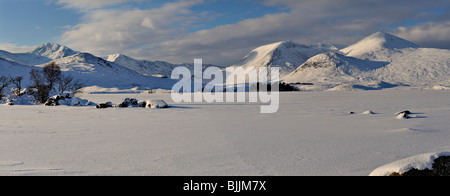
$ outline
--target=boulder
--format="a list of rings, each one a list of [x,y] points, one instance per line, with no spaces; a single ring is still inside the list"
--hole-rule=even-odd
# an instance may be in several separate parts
[[[161,100],[147,100],[146,103],[146,108],[155,108],[153,109],[162,108],[169,108],[169,106],[165,101]]]
[[[408,119],[410,118],[409,114],[410,116],[411,112],[407,110],[405,111],[403,111],[399,113],[398,114],[396,118],[399,119]]]
[[[128,98],[124,99],[124,100],[121,104],[117,105],[122,108],[133,107],[139,107],[139,101],[137,99],[131,98]]]
[[[57,98],[53,97],[52,97],[48,99],[47,100],[44,104],[46,106],[56,106],[60,105],[59,100]]]
[[[106,102],[108,103],[102,103],[97,105],[96,107],[97,109],[101,109],[112,108],[113,106],[111,102]]]
[[[389,175],[390,176],[450,176],[450,156],[445,156],[435,159],[433,164],[432,169],[428,169],[420,170],[414,168],[407,171],[401,174],[395,172]]]

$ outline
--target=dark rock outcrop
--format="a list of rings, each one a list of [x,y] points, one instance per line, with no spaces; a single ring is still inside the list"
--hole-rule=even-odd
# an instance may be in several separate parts
[[[388,176],[450,176],[450,156],[446,156],[435,159],[435,160],[431,170],[430,169],[420,170],[416,169],[412,169],[406,172],[401,174],[397,173],[393,173]]]
[[[97,105],[96,108],[99,109],[103,109],[110,108],[114,107],[112,103],[110,102],[105,102],[107,103],[102,103]]]
[[[117,106],[123,108],[132,107],[139,107],[139,101],[137,99],[131,98],[126,98],[122,103]]]

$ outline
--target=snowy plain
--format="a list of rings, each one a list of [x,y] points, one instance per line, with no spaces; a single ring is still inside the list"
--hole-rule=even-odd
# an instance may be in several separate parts
[[[65,106],[49,107],[39,105],[29,106],[14,106],[0,105],[0,175],[169,175],[182,176],[189,175],[202,176],[229,175],[300,176],[367,176],[378,167],[415,155],[433,152],[450,151],[450,90],[426,90],[406,88],[375,91],[327,91],[280,93],[280,110],[274,114],[260,114],[260,103],[173,103],[168,93],[104,94],[83,94],[81,98],[98,103],[110,101],[117,104],[129,96],[138,100],[163,99],[173,107],[166,109],[125,108],[97,109],[93,107],[69,107]],[[397,113],[406,110],[413,112],[411,119],[396,119]]]

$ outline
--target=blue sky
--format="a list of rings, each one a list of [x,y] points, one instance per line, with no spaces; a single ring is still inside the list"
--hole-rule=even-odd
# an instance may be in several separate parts
[[[58,36],[63,32],[63,27],[67,25],[73,25],[79,22],[81,14],[80,14],[73,10],[63,9],[59,6],[52,4],[37,0],[0,0],[0,42],[10,42],[22,45],[35,45],[42,44],[43,41],[56,41]]]
[[[419,0],[368,0],[364,1],[344,0],[176,0],[168,1],[152,0],[0,0],[0,49],[13,52],[28,51],[41,44],[49,42],[59,43],[80,51],[88,52],[101,56],[110,54],[121,53],[140,59],[169,61],[174,63],[189,62],[194,58],[203,58],[204,62],[225,65],[234,63],[255,47],[280,41],[291,40],[305,44],[324,42],[349,45],[364,37],[377,31],[385,31],[414,42],[425,47],[433,47],[450,49],[450,16],[449,12],[450,2],[446,0],[423,1]]]
[[[0,0],[0,43],[8,42],[23,45],[39,45],[48,42],[58,42],[61,34],[65,31],[65,27],[76,25],[82,21],[83,13],[76,9],[66,9],[60,4],[51,1],[41,0]],[[217,0],[206,2],[192,7],[192,11],[205,12],[210,12],[214,15],[213,19],[205,20],[193,25],[189,32],[213,28],[220,25],[232,24],[250,18],[257,18],[270,13],[276,13],[280,11],[276,6],[265,6],[255,1],[229,0]],[[154,9],[162,6],[168,1],[154,0],[153,1],[135,2],[104,7],[110,9],[127,9],[131,8],[148,9]]]

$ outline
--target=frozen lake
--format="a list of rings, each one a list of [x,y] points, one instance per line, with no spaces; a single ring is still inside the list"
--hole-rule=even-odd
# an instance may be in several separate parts
[[[0,106],[0,175],[186,175],[295,175],[369,175],[374,169],[391,162],[422,153],[450,150],[450,91],[437,91],[414,89],[391,89],[381,91],[313,92],[280,93],[280,110],[274,114],[260,114],[260,105],[244,103],[189,103],[173,104],[169,94],[85,94],[81,97],[97,103],[111,101],[117,104],[127,97],[143,100],[152,99],[162,99],[174,107],[168,109],[116,108],[100,110],[93,107]],[[397,113],[409,109],[413,114],[411,119],[396,119]],[[362,114],[370,109],[375,114]]]

